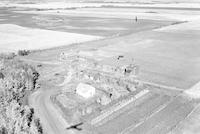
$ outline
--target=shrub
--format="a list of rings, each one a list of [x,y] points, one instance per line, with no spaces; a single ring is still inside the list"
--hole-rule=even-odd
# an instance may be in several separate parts
[[[5,76],[4,75],[1,71],[0,73],[0,79],[4,79]]]
[[[21,56],[25,56],[29,54],[30,54],[30,50],[18,50],[18,55]]]
[[[0,59],[12,59],[16,56],[15,53],[1,53],[0,55]]]

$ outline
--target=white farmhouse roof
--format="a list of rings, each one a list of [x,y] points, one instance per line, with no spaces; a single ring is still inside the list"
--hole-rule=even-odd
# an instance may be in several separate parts
[[[81,83],[79,83],[76,89],[76,93],[81,96],[85,98],[89,98],[94,96],[95,92],[95,88],[92,86],[87,84]]]

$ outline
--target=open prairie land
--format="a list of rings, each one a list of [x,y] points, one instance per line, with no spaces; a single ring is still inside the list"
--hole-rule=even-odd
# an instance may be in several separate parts
[[[176,15],[180,17],[174,17],[174,22],[171,16],[171,22],[166,27],[160,26],[144,31],[140,29],[141,32],[137,32],[123,36],[115,37],[98,41],[80,44],[80,47],[73,48],[80,49],[89,50],[89,53],[93,53],[92,57],[95,56],[100,59],[105,63],[123,64],[128,61],[129,63],[133,58],[140,67],[140,77],[142,80],[149,81],[160,84],[180,88],[187,89],[189,88],[198,82],[200,77],[198,69],[199,65],[198,61],[199,39],[199,29],[198,31],[199,24],[198,17],[199,11],[196,11],[194,15],[188,11],[183,11],[182,14],[179,10]],[[54,50],[50,50],[40,54],[44,55],[44,56],[48,54],[48,58],[52,57],[52,59],[55,59],[55,54],[59,54],[61,51],[65,51],[69,48],[62,47],[57,49],[59,51]],[[126,55],[124,59],[117,61],[116,58],[119,55]],[[161,14],[165,11],[157,10],[158,14],[153,17],[165,16]],[[166,17],[160,17],[162,22],[169,22]],[[104,14],[110,12],[114,12],[114,9],[106,9]],[[171,11],[167,15],[170,16],[174,15],[176,11]],[[143,13],[145,17],[151,18],[148,13]],[[157,19],[153,21],[160,22]],[[140,23],[140,19],[139,19],[137,23]],[[138,25],[135,25],[136,30]],[[180,18],[180,21],[176,20]],[[112,15],[116,16],[117,14]],[[152,15],[153,13],[149,13]]]

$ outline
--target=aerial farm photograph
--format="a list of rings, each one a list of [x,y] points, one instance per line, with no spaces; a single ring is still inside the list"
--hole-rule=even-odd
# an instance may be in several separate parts
[[[200,134],[200,0],[0,0],[0,134]]]

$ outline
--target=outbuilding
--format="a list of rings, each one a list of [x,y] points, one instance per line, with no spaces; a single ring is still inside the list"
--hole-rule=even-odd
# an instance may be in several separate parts
[[[90,98],[94,96],[95,94],[95,87],[92,86],[84,83],[80,83],[77,85],[76,92],[77,94],[87,99],[88,98]]]

